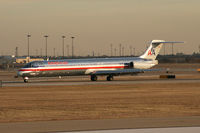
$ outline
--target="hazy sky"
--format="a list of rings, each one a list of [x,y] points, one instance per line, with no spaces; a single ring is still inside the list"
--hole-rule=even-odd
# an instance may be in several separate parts
[[[93,50],[97,53],[110,55],[110,46],[111,42],[118,50],[120,42],[124,46],[127,54],[130,53],[129,46],[135,47],[138,53],[142,52],[151,40],[156,39],[163,39],[169,41],[185,41],[186,43],[182,45],[178,43],[175,47],[175,52],[181,52],[190,53],[197,52],[200,44],[200,0],[0,0],[0,55],[5,54],[14,54],[15,46],[19,47],[19,54],[22,55],[27,54],[27,34],[31,34],[30,43],[30,54],[36,54],[36,48],[39,55],[41,47],[44,55],[45,43],[44,34],[49,35],[48,40],[48,53],[53,55],[53,48],[55,47],[58,54],[62,55],[61,49],[62,43],[61,35],[66,35],[65,44],[69,44],[71,50],[71,36],[75,36],[75,55],[86,55],[91,54]],[[167,53],[170,53],[171,48],[168,44],[167,49]]]

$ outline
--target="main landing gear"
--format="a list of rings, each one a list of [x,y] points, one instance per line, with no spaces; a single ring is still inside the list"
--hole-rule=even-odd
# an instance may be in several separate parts
[[[28,83],[28,77],[24,77],[23,80],[24,78],[24,83]]]
[[[110,75],[108,76],[107,77],[107,81],[112,81],[114,79],[113,76],[114,75]]]
[[[91,75],[91,81],[97,81],[97,76],[95,75]]]
[[[107,78],[107,81],[112,81],[114,79],[113,75],[108,75],[110,76],[107,76],[106,80]],[[91,75],[91,81],[97,81],[97,79],[98,79],[96,75]]]

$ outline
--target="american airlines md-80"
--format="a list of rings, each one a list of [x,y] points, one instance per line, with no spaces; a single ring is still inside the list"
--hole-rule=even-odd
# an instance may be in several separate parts
[[[25,83],[29,81],[27,80],[31,77],[44,77],[65,76],[71,76],[86,75],[90,75],[92,81],[97,81],[97,76],[99,75],[103,75],[107,76],[107,81],[111,81],[113,80],[113,76],[124,75],[141,73],[145,71],[149,71],[148,69],[158,64],[158,62],[156,59],[157,55],[158,55],[163,44],[168,43],[183,43],[181,42],[167,42],[163,40],[153,40],[150,45],[146,52],[142,55],[138,57],[134,57],[112,58],[102,58],[80,59],[70,59],[60,60],[38,61],[34,61],[27,64],[22,68],[18,70],[18,77],[23,77]]]

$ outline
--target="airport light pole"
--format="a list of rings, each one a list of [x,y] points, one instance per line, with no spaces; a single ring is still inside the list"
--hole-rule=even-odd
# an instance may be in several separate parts
[[[93,57],[95,56],[94,50],[92,53]]]
[[[76,37],[71,37],[72,39],[72,59],[74,56],[74,43],[73,45],[74,41],[74,38]]]
[[[124,45],[122,48],[122,56],[124,56]]]
[[[28,58],[28,63],[29,61],[30,56],[29,49],[29,38],[32,36],[29,34],[27,35],[27,39],[28,49],[27,47],[28,51],[28,56],[27,54]]]
[[[111,48],[111,58],[113,55],[113,46],[114,45],[110,44]]]
[[[128,47],[130,48],[130,56],[132,56],[132,46]]]
[[[54,55],[54,59],[56,57],[55,52],[56,52],[56,48],[53,49]]]
[[[119,45],[119,56],[121,56],[121,49],[122,45],[120,43]]]
[[[29,51],[29,38],[32,36],[28,34],[27,37],[28,50],[28,56],[27,54],[28,58],[30,56]]]
[[[116,56],[117,56],[116,51],[117,53],[117,49],[116,48],[114,49],[115,55]]]
[[[64,42],[65,36],[62,36],[62,39],[63,43],[62,41],[63,45],[62,43],[63,53],[63,59],[64,57],[64,53],[65,55],[64,50]]]
[[[18,57],[18,47],[16,47],[15,56],[16,57]]]
[[[43,36],[45,37],[46,50],[46,60],[47,58],[47,41],[48,35]]]

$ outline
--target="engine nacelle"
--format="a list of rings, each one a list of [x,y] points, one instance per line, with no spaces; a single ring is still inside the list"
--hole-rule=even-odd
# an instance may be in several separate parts
[[[125,63],[124,65],[126,69],[129,69],[134,68],[134,63],[132,62],[128,63]]]

